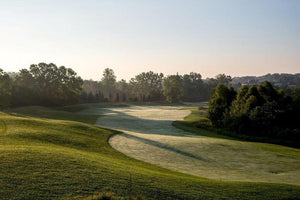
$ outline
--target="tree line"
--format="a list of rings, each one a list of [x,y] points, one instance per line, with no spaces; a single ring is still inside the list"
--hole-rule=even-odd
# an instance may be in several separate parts
[[[15,76],[11,77],[7,73],[0,69],[0,107],[17,106],[40,105],[46,106],[61,105],[65,105],[77,103],[81,93],[83,81],[71,68],[67,68],[63,66],[58,67],[54,64],[40,63],[36,65],[34,64],[30,66],[29,70],[25,69],[21,69]]]
[[[152,101],[159,101],[161,102],[166,101],[172,103],[176,103],[184,101],[194,102],[201,101],[208,101],[214,87],[221,83],[225,84],[229,84],[232,78],[223,74],[218,75],[214,78],[203,80],[201,74],[193,72],[182,75],[172,75],[166,76],[162,73],[156,73],[152,71],[147,72],[143,72],[130,79],[128,82],[124,80],[117,81],[113,69],[106,68],[103,73],[102,77],[99,81],[89,80],[85,80],[83,83],[83,91],[80,98],[80,103],[110,102],[116,102],[137,101],[141,102]]]
[[[263,83],[258,85],[244,85],[236,92],[232,87],[220,84],[216,87],[212,96],[209,102],[208,116],[214,127],[226,129],[237,133],[251,136],[292,140],[296,141],[300,141],[300,126],[299,122],[300,116],[300,88],[293,88],[285,91],[274,88],[273,85],[268,82]]]
[[[140,101],[144,102],[149,101],[167,101],[172,103],[176,103],[184,101],[207,101],[210,97],[213,88],[220,83],[229,84],[232,77],[221,74],[213,78],[203,80],[201,74],[193,72],[182,75],[172,75],[166,76],[162,73],[157,73],[150,71],[141,73],[132,78],[128,81],[123,80],[117,81],[117,77],[112,69],[106,68],[103,72],[102,76],[98,81],[88,80],[84,80],[78,76],[76,72],[70,68],[62,66],[58,67],[54,64],[38,63],[40,64],[33,64],[27,69],[22,69],[18,72],[11,73],[7,73],[0,69],[0,107],[37,105],[52,106],[68,105],[78,103],[118,102],[136,101]]]

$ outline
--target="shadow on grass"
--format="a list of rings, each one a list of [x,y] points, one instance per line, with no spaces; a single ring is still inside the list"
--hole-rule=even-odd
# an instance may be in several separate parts
[[[181,121],[166,120],[144,119],[136,116],[130,115],[124,112],[116,110],[112,108],[95,108],[91,110],[85,110],[84,114],[91,114],[95,115],[97,114],[102,117],[96,123],[96,125],[103,128],[104,127],[110,129],[116,129],[124,131],[136,132],[144,134],[161,135],[168,135],[184,137],[193,137],[197,136],[199,137],[203,136],[208,137],[238,141],[247,141],[240,138],[236,138],[226,135],[218,134],[218,132],[214,130],[210,130],[203,128],[199,128],[197,122],[186,121],[180,120]],[[118,109],[125,110],[142,110],[146,107],[126,107]],[[188,106],[182,109],[189,109],[192,108]],[[174,107],[173,105],[169,107]]]
[[[202,157],[195,155],[191,153],[180,150],[170,146],[166,145],[163,143],[162,143],[148,139],[132,135],[124,133],[122,133],[122,137],[123,136],[127,138],[135,140],[141,142],[164,149],[178,154],[192,158],[206,162],[208,162],[210,161]]]

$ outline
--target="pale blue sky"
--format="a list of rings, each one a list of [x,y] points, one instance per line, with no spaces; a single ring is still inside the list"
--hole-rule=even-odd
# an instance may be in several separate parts
[[[17,71],[22,68],[28,68],[30,64],[42,62],[51,62],[73,68],[81,76],[86,79],[100,79],[103,69],[107,67],[113,68],[119,78],[128,79],[141,72],[151,70],[167,74],[195,72],[201,73],[205,77],[212,77],[219,73],[225,73],[233,76],[252,75],[259,75],[278,72],[300,73],[300,0],[217,0],[198,1],[186,0],[179,1],[169,0],[134,0],[102,0],[63,1],[59,0],[28,0],[24,1],[0,0],[0,67],[6,71]]]

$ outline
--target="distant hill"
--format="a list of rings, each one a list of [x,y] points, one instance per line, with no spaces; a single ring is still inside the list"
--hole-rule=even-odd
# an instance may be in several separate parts
[[[294,74],[281,73],[280,75],[279,73],[271,74],[270,73],[262,76],[252,76],[234,77],[232,80],[232,85],[236,85],[234,86],[241,85],[246,85],[259,84],[265,81],[271,82],[274,86],[280,86],[299,87],[300,85],[300,73]]]

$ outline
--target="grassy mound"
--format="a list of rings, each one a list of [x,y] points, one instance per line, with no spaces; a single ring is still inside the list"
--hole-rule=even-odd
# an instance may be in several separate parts
[[[83,198],[92,199],[94,194],[108,191],[113,193],[117,196],[143,196],[147,199],[289,199],[295,199],[300,196],[300,187],[296,186],[281,184],[247,183],[214,181],[195,177],[171,171],[129,158],[113,149],[107,144],[108,138],[117,132],[103,129],[84,123],[75,121],[91,122],[94,120],[86,118],[94,117],[61,111],[57,111],[38,107],[30,107],[15,110],[23,115],[12,113],[0,113],[0,118],[6,125],[7,129],[0,134],[0,199],[79,199]],[[30,117],[26,115],[39,116],[44,118]],[[64,120],[53,120],[55,119],[66,119]]]

